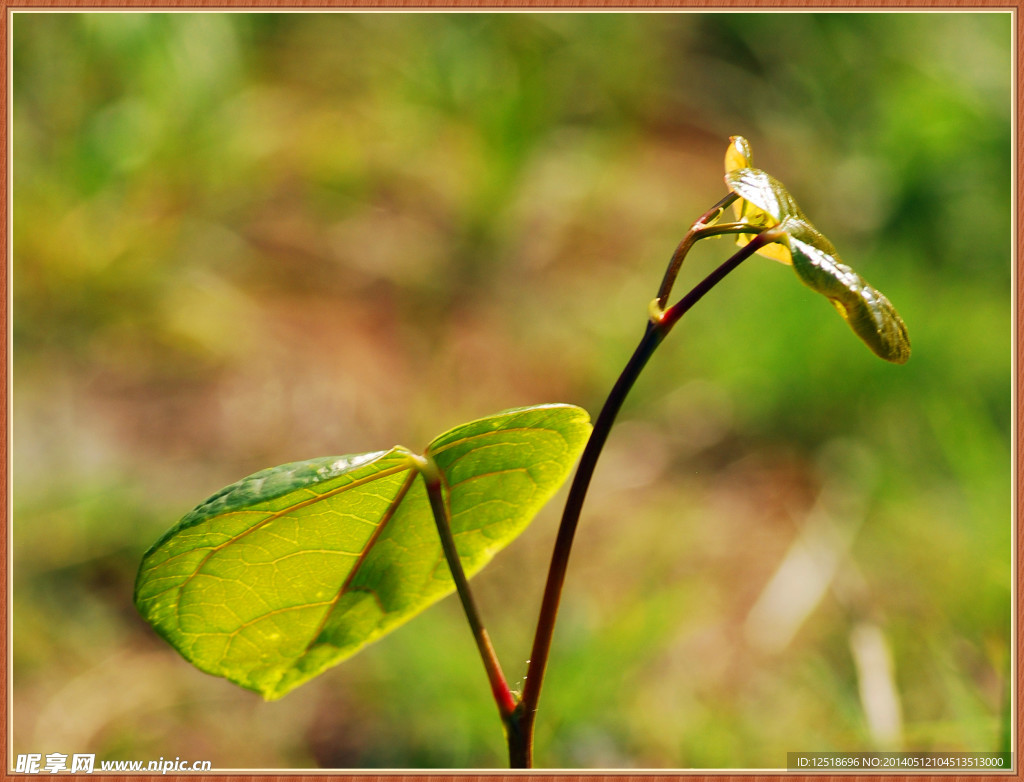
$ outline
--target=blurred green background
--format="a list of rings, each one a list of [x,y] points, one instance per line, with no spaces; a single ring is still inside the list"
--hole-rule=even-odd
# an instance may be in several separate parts
[[[154,13],[14,13],[13,752],[96,752],[98,759],[209,759],[216,768],[501,767],[506,761],[500,724],[458,602],[453,598],[275,704],[191,668],[138,618],[130,598],[142,551],[202,498],[248,473],[289,460],[423,444],[450,425],[515,406],[560,400],[596,411],[640,335],[667,258],[691,222],[724,194],[722,160],[729,134],[746,135],[759,165],[779,177],[852,266],[889,296],[908,324],[915,353],[903,368],[875,359],[824,302],[782,265],[755,258],[726,280],[678,326],[634,390],[605,451],[577,538],[537,726],[537,766],[597,768],[780,768],[788,751],[999,750],[1009,745],[1011,577],[1011,18],[1009,13],[811,14]],[[522,678],[561,502],[555,502],[473,584],[509,680]],[[732,251],[729,239],[699,245],[681,275],[682,292]]]

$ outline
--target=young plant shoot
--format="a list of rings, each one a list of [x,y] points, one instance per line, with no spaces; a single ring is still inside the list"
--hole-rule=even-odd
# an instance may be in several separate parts
[[[755,253],[791,266],[802,283],[825,296],[857,335],[878,357],[902,365],[911,355],[906,327],[888,299],[841,261],[833,245],[808,220],[783,184],[753,166],[749,142],[732,136],[725,158],[727,194],[694,223],[671,257],[655,299],[648,306],[644,334],[591,428],[588,414],[578,406],[554,404],[510,410],[457,427],[435,438],[420,455],[400,446],[385,451],[292,463],[260,471],[219,491],[185,516],[145,553],[135,584],[135,602],[143,617],[193,665],[274,700],[349,657],[453,591],[458,591],[503,724],[512,767],[531,768],[534,724],[572,544],[594,468],[620,408],[652,354],[682,316],[730,272]],[[557,534],[522,694],[510,691],[472,595],[468,580],[521,532],[567,478],[578,458],[578,465]],[[732,233],[740,249],[675,303],[668,305],[681,264],[697,240]],[[722,220],[731,205],[734,220]]]

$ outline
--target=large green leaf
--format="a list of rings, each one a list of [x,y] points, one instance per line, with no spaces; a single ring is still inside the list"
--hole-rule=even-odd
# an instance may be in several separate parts
[[[388,451],[297,462],[258,472],[218,492],[188,514],[145,553],[136,582],[135,602],[143,616],[191,663],[273,700],[346,658],[454,590],[418,465],[424,460],[399,446]],[[466,574],[472,575],[521,532],[567,477],[590,432],[587,412],[570,405],[547,405],[508,411],[457,427],[436,438],[423,453],[439,467],[451,515],[451,526]]]

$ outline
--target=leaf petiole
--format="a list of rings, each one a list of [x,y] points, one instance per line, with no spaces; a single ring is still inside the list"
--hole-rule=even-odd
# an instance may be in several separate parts
[[[666,310],[660,321],[666,335],[679,319],[707,293],[741,263],[766,245],[780,240],[786,232],[776,225],[757,233],[751,241],[709,274],[686,295],[674,305]],[[730,230],[721,233],[749,233],[750,226],[742,226],[748,229],[744,231],[732,230],[740,224],[733,224]]]
[[[725,209],[737,200],[738,196],[731,192],[720,200],[693,223],[690,229],[678,245],[671,258],[659,289],[657,300],[662,310],[666,307],[672,288],[685,257],[696,242],[710,234],[702,233],[717,220]]]
[[[517,704],[508,685],[487,632],[484,627],[460,559],[450,525],[450,514],[444,493],[442,473],[431,457],[410,454],[413,463],[423,479],[447,563],[484,665],[494,698],[503,721],[507,726]]]

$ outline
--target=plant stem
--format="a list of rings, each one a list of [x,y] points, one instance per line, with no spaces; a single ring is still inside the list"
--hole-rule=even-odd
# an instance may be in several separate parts
[[[532,766],[532,741],[536,713],[573,540],[582,508],[598,459],[622,404],[651,356],[680,318],[728,274],[765,244],[780,237],[774,228],[761,233],[713,271],[672,307],[650,321],[640,342],[616,382],[594,424],[593,430],[582,455],[569,493],[553,551],[522,697],[513,717],[521,734],[521,744],[513,755],[510,738],[510,760],[513,768],[528,768]],[[677,250],[669,264],[677,269],[682,260]],[[721,203],[707,215],[723,207]],[[690,234],[696,233],[701,229],[695,227]]]
[[[684,314],[726,276],[743,262],[765,245],[776,241],[785,233],[776,226],[762,231],[753,237],[751,241],[700,281],[691,291],[663,314],[661,322],[667,333]],[[734,233],[738,231],[730,230],[722,232]],[[721,228],[732,228],[729,226],[721,226]]]
[[[701,232],[720,215],[723,210],[735,201],[739,197],[734,193],[729,193],[707,211],[695,222],[676,248],[666,269],[657,297],[660,308],[664,309],[681,266],[685,257],[693,246],[702,237]]]
[[[512,767],[531,767],[533,723],[552,638],[573,539],[582,507],[598,458],[620,408],[643,368],[668,331],[653,323],[649,323],[643,337],[612,390],[594,424],[593,430],[582,455],[567,501],[553,551],[522,697],[518,710],[520,726],[526,740],[525,754],[519,760],[523,763]]]
[[[460,560],[450,526],[448,509],[444,497],[440,472],[427,456],[428,465],[420,470],[425,484],[445,556],[472,632],[482,659],[496,704],[507,731],[511,732],[510,719],[516,707],[516,702],[509,688],[486,630],[483,625]]]

